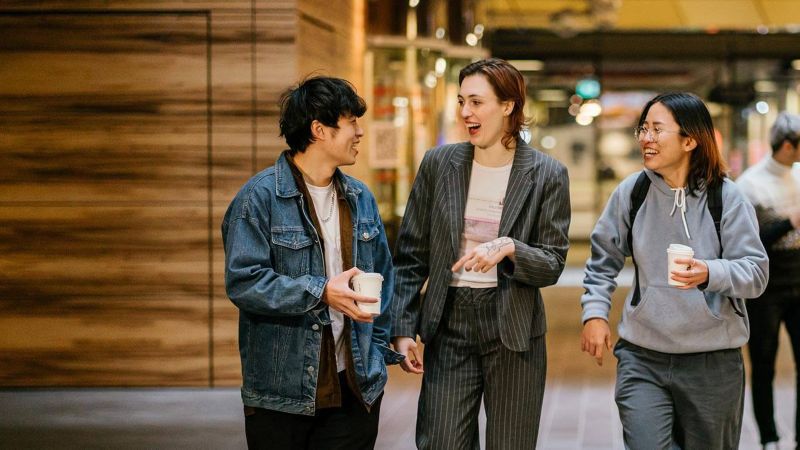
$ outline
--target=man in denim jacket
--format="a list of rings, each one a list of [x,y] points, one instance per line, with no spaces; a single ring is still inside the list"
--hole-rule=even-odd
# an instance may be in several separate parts
[[[374,197],[363,183],[342,173],[338,166],[354,165],[363,131],[357,122],[367,107],[346,80],[316,76],[285,92],[281,99],[280,129],[290,149],[282,153],[275,165],[255,175],[242,188],[228,208],[222,226],[225,255],[225,275],[227,294],[240,311],[239,342],[243,377],[242,396],[244,405],[246,435],[249,448],[299,449],[372,449],[377,435],[380,403],[387,377],[386,364],[396,363],[403,358],[388,348],[390,318],[388,314],[393,284],[392,264],[384,230]],[[363,271],[380,273],[383,277],[381,312],[377,317],[361,311],[356,303],[377,302],[350,289],[350,279]]]

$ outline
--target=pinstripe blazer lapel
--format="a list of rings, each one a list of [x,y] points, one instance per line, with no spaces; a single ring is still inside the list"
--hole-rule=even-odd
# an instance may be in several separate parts
[[[530,192],[534,185],[533,181],[528,174],[534,168],[534,150],[519,141],[506,191],[499,229],[499,236],[508,236],[513,225],[521,211]]]
[[[449,222],[450,236],[453,253],[453,263],[459,259],[460,243],[464,225],[464,215],[466,199],[470,180],[474,151],[474,147],[470,145],[464,145],[456,148],[449,161],[451,167],[446,175],[444,180],[447,192],[447,214]]]

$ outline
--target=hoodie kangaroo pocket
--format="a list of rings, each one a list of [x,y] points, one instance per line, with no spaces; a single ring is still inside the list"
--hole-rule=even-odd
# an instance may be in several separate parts
[[[641,303],[630,312],[628,325],[636,334],[655,335],[660,335],[662,339],[675,342],[687,339],[693,340],[708,333],[713,333],[723,325],[723,319],[713,314],[708,305],[703,293],[696,289],[684,290],[671,287],[660,287],[650,286],[645,290]]]

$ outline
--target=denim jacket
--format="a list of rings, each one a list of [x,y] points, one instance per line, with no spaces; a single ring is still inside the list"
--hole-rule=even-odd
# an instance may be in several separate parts
[[[232,201],[223,220],[222,231],[225,253],[225,278],[227,294],[240,311],[239,342],[243,378],[242,397],[245,405],[296,414],[314,415],[323,326],[331,323],[328,306],[320,300],[327,281],[322,245],[301,192],[295,182],[286,155],[282,154],[275,165],[264,170],[249,180]],[[372,323],[352,322],[351,333],[352,354],[356,378],[364,402],[371,406],[382,393],[387,380],[386,364],[396,364],[403,358],[388,347],[390,320],[389,314],[394,282],[391,259],[384,228],[374,198],[364,184],[337,169],[333,177],[339,192],[344,192],[353,220],[353,264],[364,272],[380,272],[383,277],[381,313]]]

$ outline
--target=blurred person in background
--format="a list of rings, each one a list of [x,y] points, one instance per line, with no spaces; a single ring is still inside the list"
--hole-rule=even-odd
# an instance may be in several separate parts
[[[388,348],[390,319],[388,314],[393,284],[392,265],[384,228],[373,196],[364,184],[345,174],[338,167],[355,164],[363,131],[358,121],[367,107],[348,81],[335,78],[313,76],[281,96],[280,130],[290,148],[282,153],[274,165],[253,176],[231,202],[221,226],[225,252],[225,277],[227,294],[240,311],[239,341],[243,379],[242,394],[247,442],[250,449],[373,449],[376,440],[381,401],[387,379],[386,364],[397,363],[401,357]],[[383,274],[381,314],[376,317],[359,309],[356,302],[373,303],[377,300],[355,293],[350,286],[350,279],[363,271]]]
[[[749,332],[743,299],[758,297],[767,285],[768,258],[759,238],[755,211],[734,183],[726,177],[722,155],[715,142],[712,121],[704,102],[691,93],[668,93],[654,97],[645,106],[635,130],[643,158],[644,170],[628,177],[614,190],[591,235],[591,255],[585,268],[581,347],[602,365],[604,351],[611,349],[611,336],[608,320],[615,280],[629,255],[635,262],[635,282],[626,299],[618,329],[620,338],[613,349],[617,362],[615,397],[623,427],[624,446],[633,450],[676,449],[728,450],[739,447],[745,384],[741,347],[747,342]],[[673,243],[691,247],[695,254],[676,259],[682,270],[668,270],[667,248]]]
[[[751,337],[748,345],[751,364],[751,388],[754,412],[764,449],[777,450],[779,438],[774,417],[773,384],[781,323],[784,323],[790,338],[795,364],[795,378],[798,379],[797,364],[800,359],[800,167],[794,166],[800,159],[800,116],[783,112],[778,116],[770,131],[770,141],[772,153],[744,172],[737,180],[741,189],[755,207],[760,227],[760,236],[769,256],[771,276],[766,290],[760,298],[746,302],[751,329]],[[800,439],[800,423],[795,415],[795,440]],[[796,393],[795,406],[799,405],[800,392]]]
[[[486,409],[486,447],[490,449],[532,449],[536,446],[546,373],[545,316],[539,288],[556,283],[563,269],[567,252],[570,215],[568,176],[565,166],[519,139],[524,125],[525,82],[518,70],[502,59],[490,59],[473,62],[460,71],[459,111],[469,134],[469,141],[430,149],[424,157],[411,191],[399,234],[395,257],[396,281],[393,310],[393,345],[406,358],[400,365],[407,372],[423,374],[417,421],[416,445],[422,450],[479,449],[478,415],[482,399]],[[424,360],[415,340],[418,334],[425,345]],[[427,289],[423,299],[420,292],[427,280]]]

